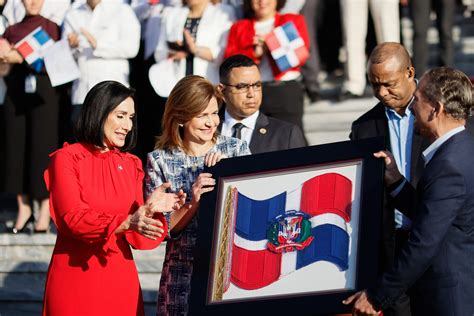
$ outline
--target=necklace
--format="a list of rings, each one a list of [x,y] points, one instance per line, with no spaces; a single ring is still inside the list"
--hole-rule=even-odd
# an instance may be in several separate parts
[[[185,27],[190,33],[193,39],[195,40],[196,38],[197,33],[200,21],[201,21],[201,17],[197,18],[193,18],[189,17],[186,20]]]

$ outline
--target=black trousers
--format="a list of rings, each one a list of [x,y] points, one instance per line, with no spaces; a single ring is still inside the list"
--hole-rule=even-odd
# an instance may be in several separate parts
[[[3,115],[5,131],[4,144],[5,153],[4,186],[6,192],[17,194],[27,194],[36,199],[43,199],[49,196],[43,178],[43,174],[49,163],[49,154],[57,149],[58,138],[59,99],[56,91],[51,85],[47,75],[36,75],[37,88],[35,93],[24,93],[25,72],[19,66],[12,69],[12,73],[6,78],[8,90],[3,108]]]
[[[260,110],[265,114],[271,117],[277,118],[294,124],[300,127],[304,132],[302,119],[303,115],[303,87],[300,81],[293,80],[291,81],[282,81],[264,82],[262,91],[263,95],[263,101]]]
[[[452,66],[454,57],[454,48],[452,34],[456,4],[456,0],[410,0],[410,8],[413,24],[414,31],[413,40],[413,62],[418,79],[427,70],[430,52],[427,41],[427,33],[430,26],[431,26],[430,15],[432,8],[436,13],[437,18],[436,25],[438,30],[440,46],[439,47],[440,52],[436,66]]]

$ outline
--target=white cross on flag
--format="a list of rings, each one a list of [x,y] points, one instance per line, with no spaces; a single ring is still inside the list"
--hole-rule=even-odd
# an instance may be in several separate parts
[[[290,21],[276,28],[265,37],[265,42],[270,51],[271,54],[278,67],[282,72],[297,66],[303,65],[309,56],[309,52],[305,44],[303,39],[298,32],[293,22]]]

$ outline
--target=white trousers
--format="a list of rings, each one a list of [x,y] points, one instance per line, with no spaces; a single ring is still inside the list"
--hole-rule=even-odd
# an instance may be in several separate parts
[[[368,13],[369,7],[373,18],[377,42],[400,42],[399,0],[340,0],[343,37],[343,41],[346,51],[347,56],[346,67],[346,79],[343,85],[343,91],[347,91],[357,95],[363,94],[366,84],[366,60],[365,47],[368,25]]]

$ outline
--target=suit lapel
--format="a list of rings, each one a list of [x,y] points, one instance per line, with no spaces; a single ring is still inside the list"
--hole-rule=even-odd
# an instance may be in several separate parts
[[[264,143],[266,134],[262,134],[260,131],[261,128],[265,128],[268,124],[268,118],[264,115],[261,113],[259,113],[254,130],[252,134],[251,140],[249,145],[251,153],[256,152],[256,148],[261,148],[263,143]]]
[[[378,106],[377,111],[375,123],[376,133],[377,136],[381,136],[385,138],[387,146],[387,149],[391,150],[389,133],[388,126],[388,121],[385,112],[385,107],[382,103],[378,103],[377,108]]]
[[[428,147],[427,141],[418,133],[414,131],[413,133],[411,155],[411,171],[410,169],[411,177],[411,181],[415,186],[421,176],[424,167],[424,161],[422,157],[421,152]]]

